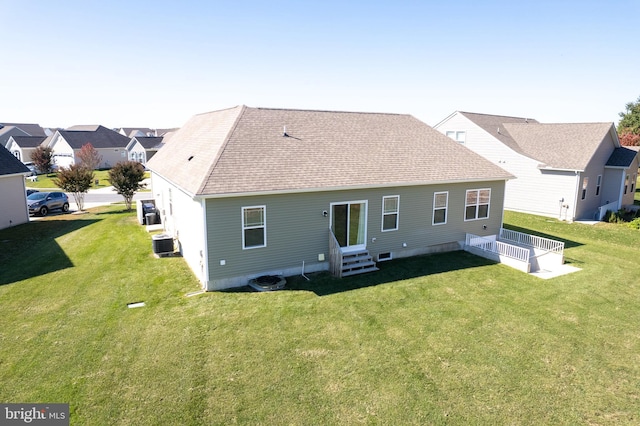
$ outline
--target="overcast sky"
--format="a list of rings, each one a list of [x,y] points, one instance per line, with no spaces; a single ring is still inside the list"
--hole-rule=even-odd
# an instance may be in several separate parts
[[[279,1],[188,1],[1,0],[0,40],[4,59],[0,71],[0,122],[33,122],[50,127],[66,127],[78,124],[102,124],[109,127],[179,127],[194,114],[241,105],[264,107],[407,113],[433,126],[456,110],[535,118],[543,122],[617,122],[625,104],[640,97],[640,54],[637,39],[640,11],[640,0],[580,1],[402,1]]]

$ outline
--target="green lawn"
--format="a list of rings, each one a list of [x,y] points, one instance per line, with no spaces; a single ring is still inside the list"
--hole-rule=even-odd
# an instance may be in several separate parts
[[[382,262],[378,273],[338,280],[323,274],[312,274],[310,283],[300,277],[288,280],[288,290],[272,293],[220,292],[184,297],[200,287],[181,258],[153,258],[149,235],[136,223],[135,215],[111,206],[83,215],[58,215],[0,232],[0,402],[69,402],[72,410],[71,423],[87,425],[334,424],[492,424],[561,424],[628,425],[640,423],[640,267],[638,263],[640,232],[609,223],[589,226],[506,212],[507,226],[561,239],[567,244],[566,260],[583,271],[545,281],[461,252]],[[147,306],[129,310],[127,303],[144,301]]]
[[[48,189],[54,189],[58,188],[53,181],[57,175],[55,172],[50,174],[46,174],[38,175],[38,180],[34,182],[27,180],[25,185],[30,188],[41,189],[39,190]],[[97,189],[106,187],[110,186],[109,177],[109,170],[95,170],[94,173],[94,180],[98,180],[98,184],[96,186],[95,181],[92,185],[92,189]],[[149,178],[150,176],[149,172],[145,172],[145,178]]]

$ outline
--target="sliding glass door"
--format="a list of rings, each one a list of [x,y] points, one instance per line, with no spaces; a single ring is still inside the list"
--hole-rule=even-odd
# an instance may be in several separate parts
[[[331,228],[340,246],[349,249],[357,249],[366,247],[366,232],[367,210],[367,205],[366,201],[358,201],[354,202],[336,203],[331,205]]]

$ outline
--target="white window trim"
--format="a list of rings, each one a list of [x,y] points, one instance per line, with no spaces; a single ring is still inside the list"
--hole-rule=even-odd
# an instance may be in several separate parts
[[[267,225],[266,212],[266,205],[259,205],[257,206],[246,206],[241,208],[242,239],[242,246],[243,250],[247,250],[259,248],[263,248],[267,246],[267,233],[266,229]],[[258,229],[263,227],[263,238],[264,242],[263,245],[247,247],[245,243],[245,230],[252,229]],[[259,226],[245,226],[245,210],[249,209],[263,209],[263,224]]]
[[[588,194],[588,191],[589,177],[584,175],[582,183],[582,187],[581,200],[585,200]]]
[[[491,188],[479,188],[477,189],[470,189],[466,190],[465,195],[465,206],[463,214],[464,219],[465,223],[467,221],[486,220],[490,218],[491,194]],[[477,192],[477,203],[475,204],[476,208],[476,214],[475,218],[467,219],[466,214],[467,207],[472,206],[469,204],[467,204],[467,198],[468,192]],[[480,191],[489,190],[489,201],[487,205],[487,217],[478,217],[479,207],[481,205],[480,200],[480,192]]]
[[[598,175],[597,177],[596,184],[596,188],[595,195],[598,196],[600,195],[602,180],[602,175]]]
[[[465,144],[466,140],[466,131],[446,131],[445,134],[448,137],[461,144]]]
[[[432,226],[446,225],[447,224],[448,216],[448,198],[449,192],[447,191],[441,191],[439,192],[434,192],[433,200],[432,217]],[[442,195],[440,194],[445,194],[446,196],[445,208],[444,206],[445,213],[444,222],[435,223],[435,213],[436,209],[438,210],[442,210],[443,208],[436,208],[436,199],[437,195]]]
[[[400,195],[393,195],[391,196],[383,196],[382,201],[382,215],[381,232],[386,232],[395,231],[399,229],[399,215]],[[389,213],[385,213],[385,199],[396,198],[397,200],[397,207],[395,213]],[[395,214],[396,216],[396,227],[391,229],[384,229],[384,221],[385,215],[390,215]]]
[[[630,175],[628,174],[626,174],[624,185],[624,194],[625,196],[628,192],[630,180]]]

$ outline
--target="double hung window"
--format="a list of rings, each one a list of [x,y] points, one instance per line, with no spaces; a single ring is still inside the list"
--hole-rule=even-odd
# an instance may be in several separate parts
[[[434,225],[446,224],[447,220],[448,196],[448,192],[434,192],[433,210],[432,223]]]
[[[266,227],[265,206],[254,206],[250,207],[242,207],[242,245],[243,249],[257,248],[266,246]]]
[[[488,218],[489,212],[491,193],[491,189],[475,189],[466,191],[465,214],[465,221],[483,219]]]
[[[397,230],[399,226],[399,196],[384,196],[383,199],[382,226],[382,231],[390,231]]]

